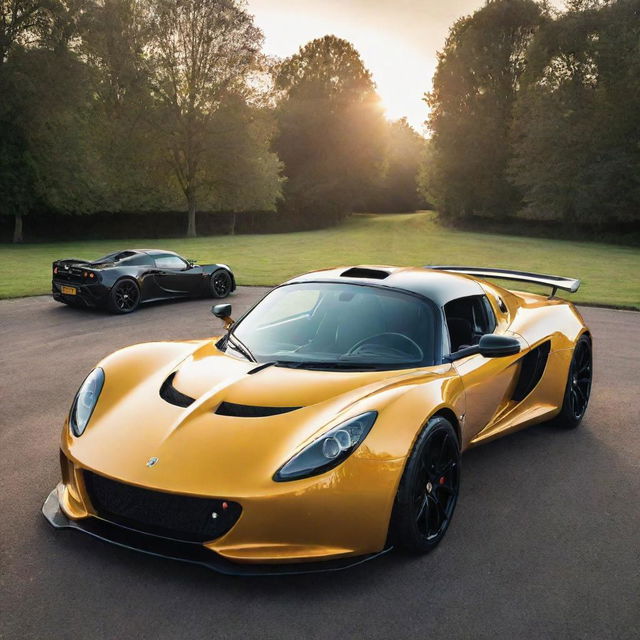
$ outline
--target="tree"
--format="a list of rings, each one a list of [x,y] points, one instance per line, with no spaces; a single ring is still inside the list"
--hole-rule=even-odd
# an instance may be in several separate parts
[[[380,178],[384,161],[385,139],[385,123],[374,84],[358,53],[349,42],[332,36],[326,36],[307,44],[296,54],[282,62],[277,69],[275,83],[278,102],[276,111],[279,130],[274,146],[285,167],[284,203],[282,209],[304,226],[316,226],[334,223],[362,203],[367,187]]]
[[[520,194],[508,178],[507,169],[511,151],[510,130],[515,99],[526,64],[527,47],[538,28],[547,18],[543,7],[533,0],[489,0],[485,6],[470,16],[458,20],[451,29],[443,51],[439,53],[432,91],[426,98],[430,108],[429,126],[433,134],[429,154],[431,165],[423,174],[427,181],[423,188],[434,198],[442,215],[451,219],[467,218],[473,215],[500,216],[515,212],[520,202]]]
[[[365,205],[364,210],[379,212],[410,212],[425,206],[425,201],[418,192],[418,177],[424,154],[426,140],[411,127],[406,118],[388,123],[384,173],[381,180],[371,188],[365,196]]]
[[[213,157],[219,149],[220,136],[228,136],[228,132],[217,129],[220,120],[218,111],[226,99],[232,95],[247,101],[252,91],[250,79],[259,62],[259,53],[263,37],[250,15],[234,0],[151,0],[151,32],[149,46],[153,92],[160,104],[157,123],[167,147],[174,174],[186,201],[188,213],[187,236],[196,236],[196,213],[199,201],[205,187],[209,189],[214,182],[208,172],[217,163]],[[273,174],[272,179],[277,184],[278,176]]]
[[[273,210],[281,196],[282,164],[275,153],[269,150],[274,128],[273,116],[268,110],[254,105],[248,105],[241,97],[230,95],[218,110],[215,118],[216,144],[207,158],[206,171],[202,197],[207,209],[231,212],[231,222],[229,233],[233,235],[235,231],[237,213],[244,211]]]
[[[100,162],[94,151],[91,118],[91,83],[84,66],[69,52],[53,52],[42,48],[13,54],[1,70],[0,89],[5,97],[0,108],[0,120],[7,124],[0,129],[0,176],[0,192],[1,212],[16,217],[14,241],[21,242],[22,217],[37,208],[67,213],[87,213],[103,208]]]
[[[510,169],[514,183],[523,190],[525,205],[523,215],[530,218],[554,220],[572,224],[595,226],[640,220],[640,2],[636,0],[619,0],[611,5],[585,0],[572,3],[571,10],[543,28],[536,37],[530,49],[530,65],[523,79],[523,89],[518,99],[515,125],[515,155]]]
[[[107,207],[109,211],[160,210],[179,207],[180,200],[169,186],[172,168],[167,165],[164,148],[156,126],[156,105],[153,99],[149,63],[146,51],[149,45],[152,17],[146,0],[105,0],[91,6],[81,25],[82,44],[80,53],[92,71],[94,95],[92,114],[96,151],[101,159]]]
[[[99,171],[93,154],[89,110],[91,99],[91,79],[85,67],[70,49],[70,43],[76,36],[77,20],[87,6],[85,0],[31,3],[18,0],[3,3],[0,30],[4,51],[0,71],[0,123],[0,213],[15,216],[14,242],[22,242],[23,216],[38,208],[64,212],[85,213],[100,206]]]
[[[18,46],[23,46],[36,40],[39,31],[47,21],[47,15],[50,4],[42,0],[0,0],[0,64],[6,62],[11,51]]]

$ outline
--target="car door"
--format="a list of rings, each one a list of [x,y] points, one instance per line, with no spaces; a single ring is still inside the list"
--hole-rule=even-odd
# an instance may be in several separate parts
[[[157,285],[162,295],[167,297],[190,296],[197,295],[202,290],[203,270],[201,266],[188,264],[185,260],[174,254],[158,254],[154,258],[157,271],[155,276]]]
[[[518,338],[521,343],[521,353],[506,357],[486,358],[478,353],[454,361],[453,365],[461,379],[465,392],[465,446],[487,427],[499,419],[502,413],[508,409],[512,392],[516,383],[519,369],[518,362],[527,346],[523,340],[503,327],[497,327],[494,314],[485,296],[472,296],[453,301],[445,306],[445,318],[452,352],[477,343],[481,335],[492,333],[507,335]]]

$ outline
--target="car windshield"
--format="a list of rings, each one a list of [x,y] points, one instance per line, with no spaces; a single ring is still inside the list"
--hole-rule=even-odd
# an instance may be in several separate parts
[[[381,287],[325,282],[285,285],[272,291],[237,324],[226,341],[226,347],[244,356],[252,355],[258,363],[272,362],[282,366],[343,369],[400,368],[434,365],[435,317],[433,305],[418,296]]]

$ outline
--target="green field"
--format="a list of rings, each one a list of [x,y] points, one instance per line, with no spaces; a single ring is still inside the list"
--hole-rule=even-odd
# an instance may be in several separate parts
[[[577,242],[458,231],[442,228],[431,211],[413,214],[379,215],[353,215],[341,226],[319,231],[264,235],[217,236],[192,239],[117,240],[21,245],[0,245],[0,299],[49,293],[51,261],[70,257],[93,259],[112,251],[135,247],[154,247],[168,249],[201,262],[222,262],[231,265],[240,285],[273,285],[302,272],[335,265],[367,264],[414,265],[437,264],[461,264],[519,269],[582,278],[582,288],[571,298],[575,301],[640,309],[640,252],[637,248],[587,242]]]

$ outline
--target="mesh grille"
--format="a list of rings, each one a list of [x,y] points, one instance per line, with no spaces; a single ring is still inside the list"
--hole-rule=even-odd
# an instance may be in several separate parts
[[[215,499],[187,496],[145,489],[112,480],[88,471],[84,471],[84,481],[91,502],[98,515],[106,520],[141,531],[173,539],[194,542],[203,542],[215,539],[228,532],[238,519],[242,509],[238,503]]]

